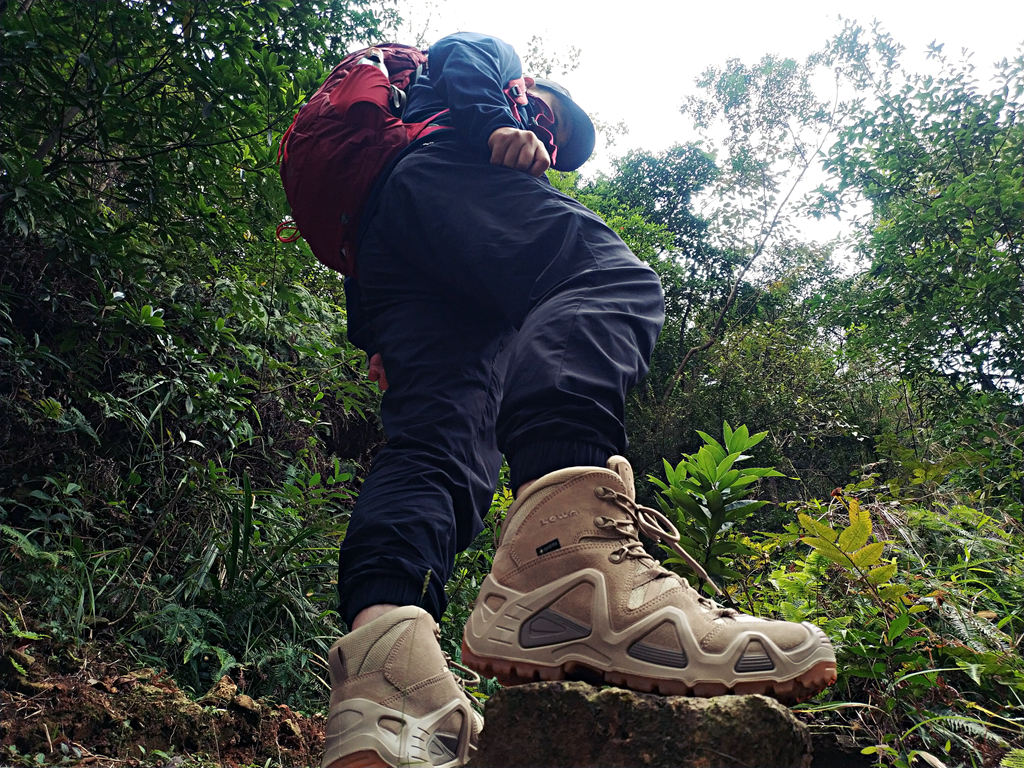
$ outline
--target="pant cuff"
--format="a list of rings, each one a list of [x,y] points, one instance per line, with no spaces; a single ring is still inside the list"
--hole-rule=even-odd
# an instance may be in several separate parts
[[[427,589],[425,594],[423,581],[415,582],[398,577],[392,578],[379,578],[359,579],[346,584],[344,589],[339,588],[340,605],[339,610],[343,619],[350,628],[356,616],[365,608],[379,604],[392,604],[400,606],[414,605],[422,608],[432,615],[436,622],[440,620],[446,606],[436,604],[437,590]]]
[[[548,473],[561,469],[578,466],[590,466],[605,467],[613,451],[606,446],[587,443],[563,441],[549,441],[532,443],[516,450],[513,454],[507,456],[510,472],[510,485],[514,493],[525,482],[536,479]]]

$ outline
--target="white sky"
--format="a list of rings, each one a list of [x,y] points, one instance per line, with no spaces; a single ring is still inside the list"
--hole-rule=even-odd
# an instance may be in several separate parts
[[[974,52],[974,61],[980,69],[1003,57],[1014,57],[1024,39],[1024,1],[960,0],[858,0],[781,0],[766,2],[707,0],[594,0],[405,0],[401,5],[411,36],[422,34],[427,43],[452,31],[467,30],[497,35],[524,53],[529,39],[538,34],[551,54],[573,45],[582,50],[579,69],[559,78],[587,111],[608,122],[625,121],[630,135],[619,140],[617,153],[636,147],[655,151],[696,137],[678,110],[684,95],[697,92],[693,80],[705,68],[735,56],[751,63],[768,53],[801,59],[842,28],[840,17],[856,19],[867,27],[876,18],[907,51],[906,60],[925,70],[924,49],[933,39],[946,44],[946,53],[956,55],[963,46]]]

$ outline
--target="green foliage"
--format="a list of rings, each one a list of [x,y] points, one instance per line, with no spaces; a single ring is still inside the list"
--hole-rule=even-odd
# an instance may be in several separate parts
[[[873,216],[861,244],[872,265],[857,281],[849,298],[849,321],[857,341],[875,350],[909,377],[938,373],[958,387],[1020,394],[1024,372],[1017,350],[1024,346],[1024,298],[1021,294],[1024,209],[1024,178],[1019,161],[1024,145],[1024,130],[1019,119],[1024,91],[1024,57],[1002,60],[993,92],[982,91],[969,61],[952,62],[935,43],[928,52],[938,76],[909,73],[901,62],[902,48],[877,27],[870,33],[851,23],[829,45],[828,62],[856,89],[859,97],[845,106],[844,127],[829,154],[829,166],[839,178],[836,200],[868,200]]]
[[[886,638],[890,643],[908,627],[913,609],[904,612],[901,599],[910,587],[892,582],[898,568],[894,562],[882,562],[885,542],[872,541],[872,526],[869,512],[855,498],[848,501],[849,524],[840,531],[804,512],[798,516],[805,534],[801,540],[840,568],[846,577],[855,582],[873,597],[882,617],[887,623]],[[888,612],[896,612],[896,617],[892,622],[888,622]]]
[[[0,138],[0,212],[6,232],[47,233],[103,255],[107,248],[90,248],[95,240],[123,241],[139,228],[152,228],[154,240],[186,248],[201,247],[208,237],[220,239],[222,255],[242,256],[246,249],[226,245],[244,242],[280,216],[255,203],[283,200],[276,172],[276,136],[283,131],[298,105],[352,42],[377,35],[383,20],[394,21],[387,10],[363,0],[264,0],[226,5],[210,2],[125,2],[98,0],[86,3],[4,3],[0,73],[0,119],[8,127]]]
[[[48,632],[61,639],[83,640],[110,632],[132,644],[145,662],[172,670],[181,682],[200,690],[225,669],[243,674],[254,692],[269,692],[295,704],[320,700],[316,652],[323,654],[336,631],[331,583],[358,467],[378,435],[366,416],[377,396],[361,378],[361,353],[342,343],[344,313],[296,284],[261,285],[238,274],[194,283],[166,266],[144,261],[109,274],[48,271],[37,250],[24,245],[6,262],[0,334],[11,342],[0,349],[4,442],[0,491],[1,587],[27,599]]]
[[[863,499],[874,490],[868,480],[835,496],[830,504],[799,505],[799,523],[754,545],[770,556],[763,560],[769,578],[747,577],[766,610],[776,609],[788,620],[816,620],[829,634],[837,648],[839,680],[832,694],[841,702],[808,705],[813,712],[832,713],[832,728],[845,729],[884,765],[908,765],[924,750],[948,764],[981,764],[989,747],[1005,748],[1024,739],[1024,663],[1012,644],[1021,631],[1020,538],[1002,530],[994,519],[965,506],[933,507],[893,500],[870,502]],[[812,548],[805,557],[790,549],[799,540]],[[995,566],[996,551],[1013,564],[1003,570]]]
[[[652,476],[648,479],[659,489],[657,500],[663,512],[681,531],[680,545],[713,577],[732,581],[741,575],[726,564],[737,556],[752,553],[732,532],[733,527],[749,518],[752,513],[768,503],[750,499],[751,485],[765,477],[780,477],[780,473],[771,468],[735,466],[750,457],[745,452],[763,440],[767,432],[750,435],[745,424],[734,430],[725,421],[722,444],[706,433],[699,433],[705,444],[694,454],[687,455],[675,466],[664,460],[666,482]],[[677,556],[670,555],[665,563],[686,567],[686,562]]]
[[[709,250],[705,241],[708,224],[694,214],[692,199],[716,177],[717,169],[711,157],[695,145],[674,145],[659,155],[641,151],[633,151],[617,161],[614,176],[593,186],[599,190],[606,184],[611,193],[626,206],[637,211],[648,221],[663,227],[673,235],[672,250],[679,256],[703,263],[703,269],[711,269],[710,259],[718,254]]]
[[[320,701],[316,659],[336,633],[331,580],[359,465],[379,437],[366,415],[376,397],[360,380],[361,355],[344,343],[344,311],[329,301],[339,293],[339,281],[316,269],[304,250],[279,248],[271,234],[286,210],[275,163],[277,139],[304,98],[354,42],[378,37],[392,13],[362,0],[261,0],[240,4],[99,1],[82,4],[4,3],[4,44],[0,59],[0,113],[9,129],[0,139],[0,217],[3,229],[0,293],[0,466],[0,515],[10,547],[0,554],[1,586],[33,602],[40,621],[55,635],[80,641],[109,632],[133,644],[138,655],[198,690],[229,668],[245,678],[253,693],[268,692],[292,703]]]

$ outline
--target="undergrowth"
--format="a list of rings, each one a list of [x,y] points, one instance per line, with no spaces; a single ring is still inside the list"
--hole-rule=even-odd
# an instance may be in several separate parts
[[[724,425],[724,444],[701,432],[705,446],[676,465],[665,462],[665,481],[652,476],[663,513],[676,521],[695,555],[723,580],[735,602],[749,614],[795,621],[811,621],[824,629],[835,645],[839,678],[835,685],[799,708],[815,729],[849,750],[861,751],[879,766],[903,768],[923,761],[934,766],[990,766],[1024,745],[1024,542],[1019,522],[1010,513],[979,507],[980,496],[953,491],[943,483],[950,470],[904,484],[871,474],[822,500],[791,502],[781,514],[790,519],[779,532],[754,532],[751,527],[758,505],[747,500],[743,470],[734,467],[764,434],[749,437],[745,426],[735,431]]]
[[[129,642],[141,662],[169,670],[185,685],[199,691],[229,672],[254,692],[297,706],[321,705],[322,656],[338,631],[334,589],[338,545],[357,486],[356,477],[379,438],[373,411],[375,395],[361,379],[361,354],[344,341],[344,310],[314,295],[295,279],[266,284],[226,270],[208,280],[188,281],[149,254],[126,269],[125,262],[57,271],[39,244],[7,240],[0,286],[0,446],[0,589],[19,598],[54,638],[82,641],[110,635]]]
[[[747,595],[756,611],[795,621],[811,620],[825,628],[836,646],[839,680],[820,701],[803,707],[824,717],[829,729],[876,760],[877,765],[910,766],[919,757],[935,765],[988,765],[1006,750],[1024,746],[1024,662],[1020,651],[1024,630],[1024,546],[1015,520],[994,517],[950,498],[921,501],[899,499],[863,483],[836,494],[830,502],[793,505],[800,521],[789,524],[785,533],[766,536],[753,545],[763,559],[747,576]]]

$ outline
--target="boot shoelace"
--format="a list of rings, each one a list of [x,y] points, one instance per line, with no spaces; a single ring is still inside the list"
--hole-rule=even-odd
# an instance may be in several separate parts
[[[473,687],[478,686],[481,682],[480,676],[473,670],[456,661],[446,652],[442,651],[443,657],[457,684],[466,692],[467,685]],[[439,644],[441,639],[440,627],[435,622],[434,629],[435,638]]]
[[[453,677],[462,689],[465,690],[467,686],[473,687],[478,686],[481,682],[480,676],[474,671],[451,658],[446,652],[442,652],[445,660]],[[457,671],[462,674],[456,674]]]
[[[685,562],[700,579],[711,586],[715,594],[728,600],[728,596],[720,590],[704,569],[679,543],[681,537],[679,531],[663,513],[652,508],[640,505],[627,495],[607,487],[602,486],[595,489],[595,494],[599,499],[612,502],[630,517],[626,520],[600,516],[593,521],[598,528],[611,528],[630,540],[608,555],[612,563],[619,563],[628,558],[648,560],[667,575],[678,578],[676,574],[665,569],[648,554],[638,536],[638,530],[655,541],[665,544]],[[729,617],[737,615],[737,611],[723,606],[694,590],[703,607],[716,611],[719,617]],[[679,579],[687,589],[693,589],[684,579]]]

